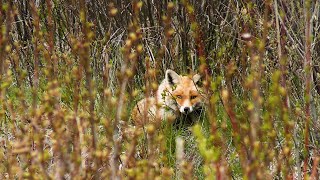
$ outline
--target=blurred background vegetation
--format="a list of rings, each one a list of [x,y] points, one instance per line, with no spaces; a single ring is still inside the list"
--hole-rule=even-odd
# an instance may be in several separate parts
[[[320,84],[320,36],[319,1],[303,0],[275,0],[257,1],[235,0],[183,0],[177,1],[131,0],[98,0],[92,1],[76,0],[0,0],[0,146],[0,179],[178,179],[284,179],[319,178],[320,138],[319,104]],[[203,88],[209,93],[206,111],[194,126],[175,127],[171,122],[165,122],[161,125],[151,124],[142,129],[135,128],[130,120],[130,112],[135,103],[144,96],[152,96],[168,68],[182,74],[198,72],[203,76]]]

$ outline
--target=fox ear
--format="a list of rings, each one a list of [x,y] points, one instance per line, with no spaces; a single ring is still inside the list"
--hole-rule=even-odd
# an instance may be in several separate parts
[[[201,76],[199,74],[195,74],[192,78],[192,79],[194,83],[194,84],[198,84],[200,82]]]
[[[180,76],[174,71],[169,69],[166,71],[165,78],[170,85],[172,86],[177,84],[177,82],[178,84],[180,80]]]

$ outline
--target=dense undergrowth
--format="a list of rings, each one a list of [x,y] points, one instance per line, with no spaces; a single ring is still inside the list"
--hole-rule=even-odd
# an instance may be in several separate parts
[[[262,1],[226,0],[136,1],[123,0],[105,1],[28,0],[14,1],[0,0],[0,20],[1,24],[0,47],[0,179],[191,179],[284,179],[319,178],[320,121],[318,116],[320,112],[319,23],[320,6],[318,1],[296,1],[270,0]],[[184,124],[183,118],[177,123],[169,119],[159,123],[151,123],[142,128],[135,127],[130,118],[131,110],[137,101],[146,96],[153,96],[159,83],[164,77],[164,72],[170,68],[182,74],[197,72],[202,75],[202,87],[207,93],[206,106],[194,124]]]

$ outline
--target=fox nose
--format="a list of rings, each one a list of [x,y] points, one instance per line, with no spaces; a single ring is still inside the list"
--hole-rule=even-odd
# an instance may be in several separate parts
[[[189,113],[190,109],[189,107],[185,107],[184,110],[185,113]]]

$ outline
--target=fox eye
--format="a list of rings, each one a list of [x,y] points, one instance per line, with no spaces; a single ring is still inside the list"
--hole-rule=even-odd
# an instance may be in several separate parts
[[[176,98],[181,99],[183,97],[181,95],[177,95]]]
[[[191,96],[191,99],[193,99],[197,98],[197,96]]]

